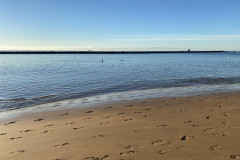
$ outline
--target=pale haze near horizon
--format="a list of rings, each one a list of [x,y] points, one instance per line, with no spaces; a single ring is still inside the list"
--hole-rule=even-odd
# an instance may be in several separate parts
[[[239,19],[240,11],[238,7],[240,6],[240,1],[236,0],[227,1],[207,0],[163,0],[123,0],[119,1],[111,0],[33,0],[0,0],[0,50],[64,50],[68,51],[75,50],[97,50],[101,51],[108,50],[118,51],[127,50],[131,51],[142,50],[158,50],[162,51],[166,50],[185,50],[189,48],[193,50],[240,50],[240,23]]]

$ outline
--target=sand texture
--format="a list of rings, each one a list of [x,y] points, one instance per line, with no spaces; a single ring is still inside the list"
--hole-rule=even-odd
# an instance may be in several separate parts
[[[89,108],[65,110],[30,114],[26,116],[0,122],[0,159],[3,160],[180,160],[217,160],[240,159],[240,93],[230,93],[232,94],[207,95],[203,96],[179,98],[162,98],[130,101]]]

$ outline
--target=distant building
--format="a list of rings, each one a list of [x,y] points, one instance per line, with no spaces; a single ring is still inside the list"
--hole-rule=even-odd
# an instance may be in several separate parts
[[[188,49],[188,53],[189,52],[192,50]]]

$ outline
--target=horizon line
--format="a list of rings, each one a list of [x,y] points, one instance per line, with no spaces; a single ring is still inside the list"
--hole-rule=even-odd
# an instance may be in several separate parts
[[[150,51],[152,50],[146,51],[140,51],[142,50],[134,51],[94,51],[90,50],[86,51],[59,51],[50,51],[52,50],[46,51],[41,51],[33,50],[35,51],[27,50],[0,50],[0,54],[8,54],[21,53],[26,54],[24,53],[33,54],[39,54],[43,53],[47,54],[56,53],[81,53],[85,54],[98,53],[204,53],[211,52],[209,53],[220,52],[239,52],[237,51],[233,51],[215,50],[192,50],[188,49],[190,50],[167,51]]]

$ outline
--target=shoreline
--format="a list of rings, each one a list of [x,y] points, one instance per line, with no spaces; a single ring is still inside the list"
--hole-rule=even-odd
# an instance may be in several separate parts
[[[126,91],[97,95],[86,97],[70,99],[66,99],[49,102],[32,105],[21,108],[16,108],[18,109],[13,108],[8,110],[4,110],[0,112],[0,122],[4,120],[10,119],[16,117],[22,116],[27,114],[31,114],[31,112],[40,112],[55,111],[69,109],[85,108],[104,105],[109,105],[118,103],[126,101],[132,101],[140,99],[159,98],[174,98],[194,96],[214,95],[218,94],[227,93],[225,94],[232,93],[237,93],[240,88],[239,84],[233,84],[225,86],[221,85],[212,85],[190,86],[176,87],[164,88],[160,88],[148,89],[140,90]]]
[[[121,101],[110,104],[103,104],[95,107],[79,108],[75,108],[42,112],[33,112],[24,116],[11,119],[0,122],[0,139],[1,143],[0,154],[1,159],[19,159],[19,160],[36,158],[42,160],[46,159],[89,160],[100,159],[104,160],[115,159],[198,159],[235,159],[240,158],[239,148],[240,144],[235,140],[239,138],[240,132],[240,126],[239,119],[240,108],[239,91],[232,93],[225,93],[196,96],[168,98],[151,98],[128,101]]]

